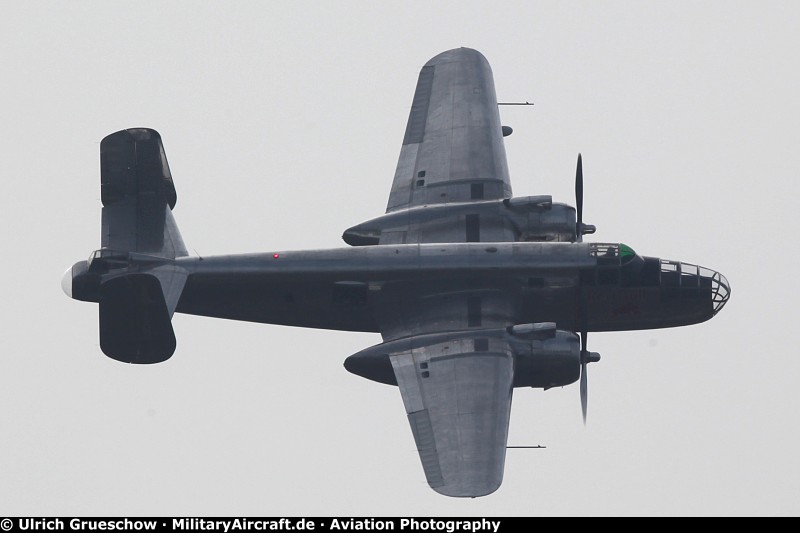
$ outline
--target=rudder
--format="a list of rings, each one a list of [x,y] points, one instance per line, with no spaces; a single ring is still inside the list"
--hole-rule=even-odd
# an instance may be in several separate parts
[[[101,142],[101,197],[103,205],[102,216],[102,249],[141,253],[173,258],[188,255],[171,212],[176,203],[177,197],[160,135],[154,129],[134,128],[117,132],[107,136]]]
[[[107,356],[119,361],[138,364],[151,364],[166,361],[175,352],[176,341],[167,304],[159,280],[154,276],[147,274],[131,274],[106,281],[100,286],[99,317],[100,347]]]

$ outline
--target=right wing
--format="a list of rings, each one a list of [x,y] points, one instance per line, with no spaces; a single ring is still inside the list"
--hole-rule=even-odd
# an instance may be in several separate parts
[[[478,497],[494,492],[502,482],[514,378],[514,359],[509,345],[501,338],[471,335],[413,348],[390,357],[428,484],[440,494],[458,497]]]
[[[395,380],[400,390],[428,484],[436,491],[449,496],[476,497],[494,492],[502,481],[514,378],[514,354],[504,329],[514,324],[519,292],[517,285],[501,286],[486,280],[445,280],[387,283],[380,288],[381,303],[374,308],[375,318],[384,339],[382,354],[388,354]],[[436,254],[438,248],[425,250]]]

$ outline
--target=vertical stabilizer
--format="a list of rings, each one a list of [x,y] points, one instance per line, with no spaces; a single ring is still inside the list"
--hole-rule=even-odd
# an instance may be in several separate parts
[[[138,128],[119,131],[104,138],[101,143],[101,194],[103,206],[102,217],[102,247],[110,250],[141,253],[173,258],[188,255],[171,212],[175,205],[177,197],[160,135],[153,129]]]

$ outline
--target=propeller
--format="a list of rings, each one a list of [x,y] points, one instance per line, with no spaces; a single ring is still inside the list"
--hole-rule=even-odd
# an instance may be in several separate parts
[[[583,234],[582,230],[583,220],[583,183],[582,160],[580,152],[578,155],[575,185],[576,207],[577,212],[576,235],[577,242],[582,242],[582,238]]]
[[[580,334],[581,341],[580,362],[581,366],[580,387],[581,405],[584,425],[586,425],[588,405],[588,385],[587,364],[597,362],[600,360],[600,354],[595,352],[589,352],[587,349],[588,334],[586,330],[585,321]]]
[[[588,335],[586,331],[581,331],[581,365],[580,388],[581,406],[584,425],[586,425],[588,405],[588,385],[586,348],[586,343]]]
[[[580,295],[578,315],[580,327],[580,387],[581,405],[584,425],[586,425],[588,405],[588,385],[587,364],[600,361],[600,354],[588,351],[587,346],[588,340],[585,293],[580,289]],[[583,183],[582,156],[579,152],[577,162],[575,185],[576,207],[576,242],[582,242],[583,234],[593,234],[596,230],[595,226],[583,223]]]
[[[582,242],[582,238],[584,234],[593,234],[596,230],[595,226],[583,223],[583,182],[582,157],[579,152],[577,163],[575,186],[576,206],[577,215],[576,228],[576,242]]]

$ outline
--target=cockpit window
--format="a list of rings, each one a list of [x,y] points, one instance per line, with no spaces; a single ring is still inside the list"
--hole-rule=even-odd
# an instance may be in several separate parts
[[[589,251],[590,256],[596,257],[598,266],[619,266],[619,244],[603,243],[591,243]]]
[[[636,257],[636,253],[633,249],[628,246],[624,244],[619,244],[619,250],[622,264],[626,264],[632,260]]]
[[[636,256],[636,252],[631,248],[625,244],[607,243],[591,243],[590,248],[590,255],[597,258],[599,266],[615,266],[624,265],[633,260]]]
[[[615,244],[599,243],[591,243],[589,252],[591,256],[596,257],[617,257],[619,252],[619,245]]]

